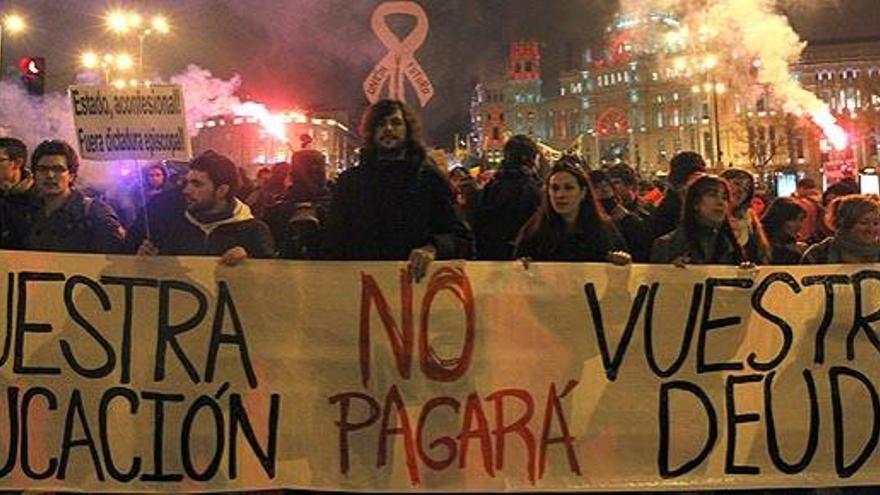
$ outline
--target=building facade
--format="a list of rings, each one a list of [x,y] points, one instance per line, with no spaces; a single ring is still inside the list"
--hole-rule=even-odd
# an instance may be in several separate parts
[[[297,112],[286,112],[277,115],[280,126],[273,129],[269,128],[254,117],[220,116],[196,123],[199,132],[193,139],[193,152],[197,154],[211,149],[228,156],[237,164],[249,171],[263,165],[289,160],[291,153],[307,146],[322,152],[326,155],[331,172],[338,172],[351,166],[356,157],[355,150],[358,141],[344,122],[337,115],[310,116]]]
[[[737,166],[750,169],[771,183],[780,174],[810,175],[833,183],[843,177],[871,173],[878,168],[878,146],[880,103],[880,39],[833,41],[811,44],[792,70],[802,85],[825,101],[851,137],[847,151],[833,151],[818,128],[806,118],[785,114],[780,103],[761,87],[751,85],[747,91],[729,91],[730,86],[743,83],[715,68],[721,63],[712,53],[690,56],[683,44],[678,47],[673,35],[682,27],[674,16],[654,12],[644,19],[618,18],[607,30],[605,41],[599,49],[584,51],[576,67],[559,74],[559,94],[545,97],[540,69],[540,44],[535,41],[515,43],[511,48],[506,77],[479,83],[472,98],[472,144],[491,163],[499,163],[505,138],[515,134],[526,134],[555,149],[578,151],[592,168],[623,161],[630,164],[646,177],[665,169],[670,157],[682,150],[699,151],[715,169]],[[698,60],[701,66],[695,70],[683,60]]]

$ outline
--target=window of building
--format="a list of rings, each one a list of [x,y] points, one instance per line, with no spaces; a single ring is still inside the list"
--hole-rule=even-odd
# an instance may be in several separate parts
[[[656,72],[652,72],[652,73],[651,77],[652,81],[658,81],[659,79],[659,74]]]
[[[656,115],[656,124],[658,128],[663,128],[664,126],[664,114],[662,111],[658,111]]]
[[[500,140],[500,129],[497,127],[493,127],[492,130],[492,139],[496,141],[499,140]]]
[[[528,72],[532,72],[533,68],[533,65],[531,61],[526,61],[525,64],[525,71]]]
[[[674,108],[672,112],[672,125],[675,126],[680,126],[681,124],[681,113],[679,108]]]
[[[679,101],[679,99],[680,97],[678,92],[674,92],[672,96],[673,101]]]
[[[859,88],[848,87],[850,88],[846,88],[846,108],[851,111],[856,109],[861,108],[861,94]]]

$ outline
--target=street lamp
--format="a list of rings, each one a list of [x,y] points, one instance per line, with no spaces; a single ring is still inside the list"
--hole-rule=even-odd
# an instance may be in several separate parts
[[[710,80],[701,85],[696,84],[691,87],[694,94],[705,94],[710,100],[711,108],[711,112],[710,116],[711,120],[714,148],[714,154],[713,161],[716,167],[722,167],[723,155],[721,149],[720,123],[718,101],[719,96],[727,92],[727,86],[722,82],[716,82],[713,76]]]
[[[154,16],[150,21],[149,25],[145,25],[143,17],[139,13],[131,11],[116,10],[109,12],[106,16],[106,23],[109,30],[118,35],[125,35],[135,31],[138,38],[138,77],[143,80],[144,66],[144,51],[145,41],[148,36],[152,34],[157,34],[164,35],[169,33],[171,28],[169,21],[165,16],[159,15]]]
[[[126,72],[133,68],[134,62],[131,56],[126,53],[106,53],[100,56],[96,53],[92,51],[87,51],[82,54],[80,58],[81,65],[86,69],[92,70],[99,69],[103,71],[105,83],[109,84],[111,79],[111,74],[113,71]]]
[[[13,35],[16,35],[25,31],[27,27],[25,19],[21,16],[14,13],[10,13],[5,16],[0,23],[0,79],[3,75],[2,55],[3,43],[3,38],[7,32]]]

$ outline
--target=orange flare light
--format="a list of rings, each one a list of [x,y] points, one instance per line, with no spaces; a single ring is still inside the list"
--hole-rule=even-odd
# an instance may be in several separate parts
[[[841,151],[847,148],[849,144],[849,138],[845,130],[837,124],[836,119],[828,111],[812,114],[813,121],[822,129],[823,133],[835,150]]]
[[[234,107],[233,111],[236,116],[245,117],[251,117],[257,119],[262,127],[267,133],[284,142],[288,142],[287,130],[287,126],[283,115],[273,114],[263,105],[255,102],[246,102]]]

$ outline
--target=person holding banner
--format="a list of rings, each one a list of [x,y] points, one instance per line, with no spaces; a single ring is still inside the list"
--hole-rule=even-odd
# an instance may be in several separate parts
[[[87,197],[73,187],[79,167],[78,153],[67,143],[59,140],[43,141],[33,152],[31,163],[35,179],[34,194],[29,202],[11,209],[12,214],[21,218],[26,226],[22,246],[26,250],[91,253],[117,253],[122,251],[125,232],[112,208],[101,200]]]
[[[717,176],[703,175],[694,180],[686,189],[681,221],[676,229],[654,241],[651,253],[651,263],[671,263],[682,266],[686,264],[705,264],[740,265],[750,261],[738,243],[731,225],[731,191],[727,181]]]
[[[705,172],[706,168],[706,163],[700,154],[692,151],[684,151],[675,155],[670,161],[668,178],[669,186],[657,208],[651,213],[649,224],[653,227],[655,239],[667,234],[672,231],[678,226],[682,213],[682,202],[684,198],[686,185],[693,181],[694,177]]]
[[[145,229],[133,229],[132,236],[127,243],[127,251],[135,249],[138,255],[146,256],[167,255],[201,255],[220,256],[222,264],[235,265],[249,257],[268,258],[274,255],[274,243],[268,227],[253,216],[249,207],[234,196],[238,180],[238,174],[235,164],[226,157],[212,151],[206,151],[191,162],[183,193],[185,209],[158,219],[163,225],[159,228],[150,228],[152,236],[147,238]]]
[[[732,208],[731,223],[737,241],[750,260],[763,264],[770,260],[770,248],[766,236],[753,205],[753,201],[755,197],[755,183],[754,176],[748,171],[737,168],[728,168],[721,173],[721,177],[728,181],[731,191]]]
[[[455,215],[451,187],[430,159],[422,143],[417,118],[404,103],[396,100],[380,100],[368,108],[362,121],[361,132],[365,139],[359,166],[347,170],[339,177],[327,219],[324,242],[325,258],[339,260],[408,260],[412,278],[418,281],[424,276],[431,261],[435,259],[469,258],[473,252],[473,241],[468,227]]]
[[[777,198],[770,205],[761,220],[763,228],[767,234],[770,245],[770,265],[794,265],[799,264],[801,257],[808,247],[805,243],[797,241],[797,236],[806,217],[806,212],[798,201],[792,198]]]
[[[834,235],[810,247],[804,254],[801,264],[880,263],[880,204],[867,195],[847,195],[833,201],[829,213],[829,223],[834,230]]]
[[[517,258],[532,261],[605,262],[624,265],[632,262],[631,256],[626,252],[626,244],[612,221],[598,203],[590,181],[581,167],[570,157],[562,157],[553,167],[548,177],[542,204],[520,231],[516,244],[515,254]]]

